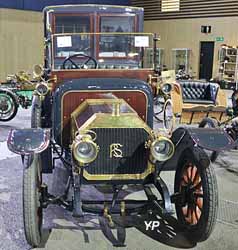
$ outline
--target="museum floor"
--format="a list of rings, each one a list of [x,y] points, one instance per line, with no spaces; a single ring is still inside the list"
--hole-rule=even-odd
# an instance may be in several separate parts
[[[146,217],[133,216],[126,218],[126,221],[121,221],[117,217],[118,224],[126,226],[126,246],[124,247],[113,247],[109,239],[106,238],[99,218],[89,214],[85,216],[84,220],[78,220],[71,217],[69,213],[65,212],[62,208],[50,206],[47,210],[45,218],[44,246],[39,249],[58,250],[91,250],[110,249],[131,250],[150,250],[182,248],[190,248],[198,250],[206,249],[219,250],[230,250],[237,249],[238,241],[238,163],[238,151],[233,151],[222,154],[214,165],[217,176],[219,191],[219,209],[217,225],[211,237],[205,242],[194,244],[191,239],[187,238],[178,229],[176,222],[173,218],[166,219],[153,214]],[[15,119],[10,122],[4,123],[0,123],[0,250],[26,250],[30,248],[25,241],[23,228],[22,209],[22,175],[21,158],[9,152],[6,147],[6,137],[10,128],[16,128],[29,127],[30,110],[20,110]],[[63,169],[59,163],[54,177],[46,177],[50,189],[55,192],[60,192],[53,183],[62,183],[62,187],[65,181]],[[144,221],[158,220],[162,230],[146,231]],[[131,195],[131,186],[123,191],[123,196],[137,199],[143,197],[143,191],[139,190]],[[93,198],[104,195],[99,191],[92,187],[88,188],[84,187],[84,195]],[[171,190],[173,187],[173,173],[164,173],[163,177],[171,183]],[[51,231],[46,229],[53,228]]]

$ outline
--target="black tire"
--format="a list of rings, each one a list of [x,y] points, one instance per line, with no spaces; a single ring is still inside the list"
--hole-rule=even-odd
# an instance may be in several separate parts
[[[162,96],[156,96],[154,99],[154,116],[155,120],[159,122],[163,122],[163,118],[162,113],[163,115],[165,101],[166,101],[164,97]]]
[[[164,105],[163,117],[163,121],[164,129],[169,133],[173,131],[174,123],[173,105],[172,101],[170,100],[172,99],[167,99]]]
[[[41,199],[40,190],[42,182],[42,178],[40,162],[38,155],[31,155],[29,156],[25,156],[24,162],[23,183],[23,212],[24,224],[25,236],[28,244],[34,247],[40,246],[42,235],[43,211],[40,200]]]
[[[217,128],[219,126],[217,120],[216,120],[212,118],[207,117],[203,119],[199,124],[199,128],[209,127],[210,128]],[[215,162],[219,154],[219,152],[217,151],[211,151],[206,153],[208,154],[208,155],[211,161],[211,162]]]
[[[40,97],[35,95],[33,98],[33,100],[31,112],[31,128],[37,128],[41,127],[41,115],[42,109],[41,104]]]
[[[193,149],[185,152],[182,156],[175,174],[175,185],[174,183],[175,193],[181,193],[180,199],[175,201],[176,212],[179,224],[183,227],[188,234],[190,239],[194,240],[196,242],[205,240],[209,237],[213,230],[216,222],[218,207],[218,193],[216,177],[211,163],[208,167],[202,165],[203,159],[206,158],[205,152],[201,149]]]
[[[18,109],[18,103],[16,99],[16,96],[12,93],[8,91],[0,90],[0,95],[4,95],[7,102],[4,102],[7,104],[4,107],[4,109],[1,109],[1,99],[0,102],[0,121],[6,122],[11,120],[16,116]],[[11,107],[9,106],[10,104],[11,106]]]

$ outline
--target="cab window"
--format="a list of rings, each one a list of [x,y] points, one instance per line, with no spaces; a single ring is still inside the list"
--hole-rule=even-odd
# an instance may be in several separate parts
[[[135,32],[135,16],[103,16],[101,17],[100,28],[100,32]]]
[[[64,16],[58,15],[54,18],[56,18],[55,23],[55,33],[87,33],[91,32],[90,29],[90,17],[88,16]]]

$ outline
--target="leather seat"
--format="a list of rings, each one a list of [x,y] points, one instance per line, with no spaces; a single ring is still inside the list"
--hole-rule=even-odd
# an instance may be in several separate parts
[[[215,83],[205,82],[186,80],[184,81],[178,81],[181,87],[182,91],[183,102],[185,103],[204,104],[206,105],[211,104],[216,105],[216,99],[219,87],[219,85]]]

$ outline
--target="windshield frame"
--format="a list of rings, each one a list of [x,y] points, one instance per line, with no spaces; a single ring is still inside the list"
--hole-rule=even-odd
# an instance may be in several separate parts
[[[99,56],[99,39],[100,35],[109,35],[107,36],[114,35],[121,35],[148,36],[149,38],[150,46],[147,48],[150,48],[154,51],[155,47],[156,49],[155,42],[155,34],[153,33],[139,32],[88,32],[86,33],[55,33],[51,35],[51,47],[50,54],[51,61],[50,63],[52,70],[66,70],[64,69],[56,69],[55,64],[55,59],[60,59],[67,58],[67,56],[65,56],[59,57],[55,56],[55,37],[65,36],[80,35],[85,35],[94,36],[95,38],[90,41],[91,45],[94,44],[96,49],[96,54],[95,59],[98,60],[111,60],[109,59],[118,60],[123,60],[121,59],[128,60],[132,58],[128,56],[122,57],[107,57]],[[144,67],[138,69],[154,69],[154,63],[152,63],[151,67]],[[81,70],[79,69],[71,69],[74,70]],[[141,48],[145,48],[147,47],[139,47]],[[97,68],[96,70],[101,70]]]

